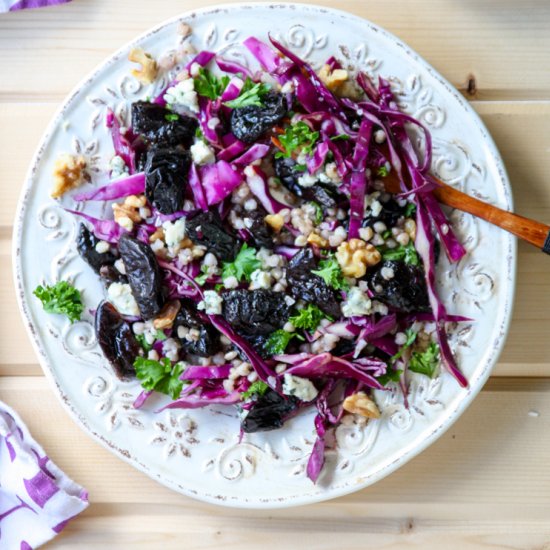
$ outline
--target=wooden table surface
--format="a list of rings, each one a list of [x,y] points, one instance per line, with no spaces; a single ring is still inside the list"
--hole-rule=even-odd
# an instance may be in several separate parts
[[[11,270],[11,235],[16,203],[29,162],[50,117],[69,90],[109,54],[140,33],[174,14],[213,2],[163,0],[77,0],[55,8],[0,15],[0,369],[0,398],[16,409],[55,462],[90,491],[90,506],[49,548],[99,548],[108,544],[119,549],[197,548],[252,549],[302,546],[316,549],[425,548],[549,548],[550,537],[550,258],[520,242],[519,249],[517,290],[512,327],[504,351],[490,381],[463,417],[433,446],[384,481],[351,496],[297,509],[255,512],[216,508],[173,493],[114,457],[84,434],[64,412],[46,381],[25,332],[16,303]],[[517,213],[550,222],[550,5],[547,0],[340,0],[338,7],[365,17],[395,33],[429,61],[469,99],[490,130],[504,158],[513,187]],[[316,0],[330,7],[330,0]]]

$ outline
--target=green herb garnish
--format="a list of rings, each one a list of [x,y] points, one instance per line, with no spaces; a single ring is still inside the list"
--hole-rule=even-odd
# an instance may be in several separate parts
[[[315,331],[323,318],[330,318],[316,306],[312,304],[308,304],[305,308],[299,310],[297,314],[289,318],[290,323],[295,327],[307,330],[311,332]]]
[[[138,334],[140,335],[135,335],[135,337],[138,342],[145,352],[146,352],[150,351],[153,347],[153,345],[148,343],[146,339],[144,334]]]
[[[313,221],[314,221],[316,225],[319,225],[323,220],[323,211],[321,206],[317,203],[313,201],[312,200],[309,204],[315,208],[315,216]]]
[[[329,139],[332,141],[349,140],[350,138],[350,136],[346,134],[339,134],[335,136],[333,136]]]
[[[386,165],[382,165],[384,166],[380,166],[377,172],[377,175],[381,177],[387,177],[389,173],[389,170]]]
[[[264,83],[256,83],[247,77],[238,97],[235,99],[225,102],[224,105],[233,109],[249,106],[263,106],[263,97],[271,90],[270,86]]]
[[[201,264],[201,274],[197,275],[195,278],[195,282],[201,286],[203,286],[206,282],[209,276],[208,269],[208,267],[203,264],[202,266]]]
[[[418,254],[412,242],[405,246],[401,245],[395,248],[391,249],[385,249],[381,251],[383,260],[390,260],[403,261],[407,264],[416,266],[420,264]]]
[[[175,113],[169,113],[165,115],[165,120],[170,122],[179,120],[179,115]]]
[[[299,147],[302,153],[308,154],[312,153],[314,146],[319,138],[319,131],[313,131],[304,121],[299,121],[295,124],[291,125],[286,128],[285,133],[278,136],[280,142],[284,149],[284,152],[280,151],[275,154],[276,158],[285,157],[290,157]]]
[[[265,351],[270,355],[279,355],[285,352],[287,345],[293,337],[303,340],[303,337],[295,333],[291,333],[286,331],[282,329],[280,329],[273,332],[266,341],[263,346]]]
[[[167,358],[163,358],[159,361],[148,359],[141,357],[137,357],[134,362],[134,366],[137,378],[140,380],[142,387],[146,390],[152,390],[169,395],[172,399],[176,399],[180,396],[184,383],[180,378],[184,370],[182,363],[177,363],[172,367],[170,360]]]
[[[425,375],[431,378],[433,378],[438,366],[440,352],[438,344],[432,342],[424,352],[413,352],[409,364],[409,369],[413,372]]]
[[[391,357],[390,361],[392,364],[396,362],[411,345],[415,342],[417,335],[418,334],[411,329],[407,329],[405,333],[406,337],[405,343],[403,344],[395,355]]]
[[[241,399],[244,400],[250,399],[253,396],[261,397],[266,393],[269,387],[266,383],[260,380],[256,380],[258,381],[253,382],[247,390],[241,394]]]
[[[319,276],[324,280],[326,284],[337,290],[349,290],[349,285],[346,281],[336,258],[332,255],[327,258],[320,261],[318,270],[312,270],[312,273]]]
[[[401,369],[395,370],[389,366],[385,374],[375,378],[381,385],[386,386],[390,382],[399,382],[401,374],[404,372]]]
[[[214,100],[220,96],[228,85],[230,78],[226,75],[219,78],[207,69],[200,67],[198,76],[194,78],[194,88],[198,95]]]
[[[84,307],[82,300],[80,291],[66,281],[60,281],[52,286],[47,285],[44,287],[40,285],[36,287],[33,293],[42,303],[44,310],[49,313],[65,314],[72,323],[80,320]]]
[[[223,262],[222,273],[222,280],[234,275],[239,282],[243,277],[248,281],[250,281],[251,274],[256,270],[261,268],[261,262],[256,257],[256,249],[248,247],[248,246],[245,242],[233,262]]]

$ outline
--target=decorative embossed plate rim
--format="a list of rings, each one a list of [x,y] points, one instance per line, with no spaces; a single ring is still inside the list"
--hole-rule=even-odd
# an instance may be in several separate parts
[[[427,422],[428,429],[417,431],[393,458],[357,472],[345,472],[346,465],[325,485],[314,486],[302,478],[295,477],[295,490],[278,491],[269,485],[270,479],[244,480],[238,490],[224,482],[230,478],[220,479],[205,473],[200,480],[181,482],[158,460],[144,459],[138,451],[131,453],[121,442],[121,437],[105,429],[93,427],[92,405],[82,406],[67,388],[67,378],[56,373],[55,365],[59,358],[46,349],[50,343],[42,314],[34,310],[31,293],[33,287],[28,280],[24,267],[33,251],[22,247],[27,229],[25,218],[32,206],[36,183],[41,174],[40,165],[51,143],[60,132],[64,115],[86,90],[92,88],[101,74],[125,58],[130,47],[154,37],[159,37],[178,21],[184,20],[192,24],[203,19],[224,17],[239,27],[240,16],[268,14],[273,17],[270,27],[282,31],[285,23],[300,14],[304,20],[329,30],[331,22],[360,26],[366,42],[391,46],[388,56],[400,54],[401,60],[393,59],[394,64],[404,63],[419,73],[408,85],[411,95],[422,95],[428,99],[419,104],[419,112],[426,116],[426,122],[437,127],[439,112],[430,102],[431,90],[420,93],[416,87],[419,79],[425,79],[440,89],[443,98],[454,110],[452,114],[457,120],[471,125],[479,135],[475,148],[485,151],[480,164],[470,159],[482,187],[470,189],[508,209],[512,207],[511,191],[501,159],[491,138],[477,115],[460,94],[428,64],[398,39],[372,23],[341,11],[309,5],[253,3],[211,7],[183,14],[160,25],[119,50],[79,85],[63,104],[48,127],[32,163],[19,202],[13,240],[14,272],[20,309],[45,374],[52,383],[63,404],[80,426],[107,448],[131,464],[172,489],[212,503],[249,508],[274,508],[315,502],[347,494],[372,484],[395,470],[426,448],[451,426],[473,399],[487,379],[502,347],[510,322],[515,280],[516,243],[513,238],[486,226],[472,246],[483,249],[489,236],[495,252],[502,254],[498,273],[484,272],[476,262],[465,263],[458,273],[450,269],[443,274],[447,287],[470,277],[468,284],[486,286],[483,298],[488,306],[484,314],[495,317],[495,325],[491,327],[480,325],[467,330],[465,339],[456,336],[455,345],[468,347],[468,338],[477,338],[476,332],[491,332],[492,337],[480,363],[462,362],[464,369],[472,372],[470,387],[455,395],[447,410],[444,398],[437,398],[443,379],[447,385],[453,383],[446,374],[428,384],[416,377],[413,382],[413,404],[410,412],[406,413],[396,403],[395,396],[388,394],[384,397],[383,410],[396,416],[395,424],[402,422],[403,434],[410,428],[414,414]],[[368,424],[366,428],[345,427],[340,435],[344,439],[358,434],[373,445],[381,424]],[[166,417],[176,438],[182,421],[189,419],[185,413],[176,418],[170,414]],[[451,171],[458,156],[441,154],[441,169]],[[443,408],[443,414],[426,415],[421,406],[422,401]],[[440,147],[464,148],[459,141],[442,141]],[[153,427],[160,432],[171,429],[157,419]],[[474,292],[470,292],[471,302],[483,312]],[[233,447],[221,450],[217,458],[219,462]],[[182,445],[181,438],[171,442],[163,436],[171,446]],[[197,427],[191,422],[188,428],[192,438]],[[468,223],[464,216],[456,218],[457,225]],[[485,163],[493,177],[486,182]],[[464,177],[465,185],[471,180],[469,171]],[[256,444],[249,442],[244,445],[254,449]],[[265,446],[275,456],[269,442]],[[408,98],[403,84],[403,98]],[[356,463],[361,464],[361,457],[357,455]],[[268,485],[268,494],[261,494]],[[368,64],[369,58],[364,57],[363,62]],[[458,178],[452,184],[461,184]]]

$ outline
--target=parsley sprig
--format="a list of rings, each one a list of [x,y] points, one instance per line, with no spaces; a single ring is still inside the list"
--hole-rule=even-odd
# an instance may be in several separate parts
[[[320,261],[318,270],[312,270],[312,273],[319,276],[324,280],[326,284],[337,290],[349,290],[349,285],[346,281],[336,258],[333,255]]]
[[[225,102],[224,105],[233,109],[251,106],[263,106],[263,97],[271,90],[270,86],[264,83],[256,83],[247,77],[243,86],[241,89],[238,97],[232,100]]]
[[[415,342],[417,337],[417,333],[411,329],[408,329],[405,333],[406,337],[406,341],[400,348],[396,354],[391,357],[390,362],[393,365],[397,360],[401,358],[404,352]]]
[[[318,131],[313,131],[304,121],[298,121],[297,123],[290,125],[286,128],[285,133],[278,136],[280,142],[284,149],[284,151],[279,151],[275,154],[276,158],[285,157],[287,158],[292,156],[298,149],[305,154],[311,154],[315,145],[318,140],[320,135]]]
[[[383,260],[392,260],[403,261],[407,264],[416,266],[419,265],[420,261],[418,254],[412,242],[411,242],[405,246],[401,245],[396,248],[390,249],[385,249],[381,251]]]
[[[198,95],[214,100],[218,98],[223,92],[231,79],[226,75],[219,78],[215,76],[212,72],[205,68],[200,68],[198,74],[194,79],[194,88]]]
[[[440,350],[438,344],[432,342],[424,352],[413,352],[409,364],[409,370],[428,376],[428,377],[433,378],[439,363]]]
[[[145,357],[136,357],[134,364],[137,378],[139,379],[143,388],[147,390],[152,390],[169,395],[172,399],[176,399],[180,396],[184,382],[179,379],[184,370],[183,363],[177,363],[173,366],[168,358],[163,358],[159,361],[143,358]]]
[[[248,281],[250,281],[251,274],[256,270],[261,268],[261,262],[256,257],[256,251],[254,248],[248,247],[247,243],[243,243],[242,247],[233,262],[224,262],[222,269],[222,280],[232,276],[236,277],[238,281],[241,281],[243,277]]]
[[[323,318],[329,318],[325,313],[316,306],[312,304],[308,304],[305,308],[299,310],[297,314],[289,318],[290,323],[295,327],[307,330],[311,332],[315,331]]]
[[[69,319],[73,323],[80,320],[84,307],[82,300],[80,291],[66,281],[58,281],[55,285],[37,286],[33,293],[42,303],[44,310],[49,313],[65,314]]]
[[[269,387],[266,383],[260,380],[256,380],[258,381],[253,382],[246,391],[241,393],[241,400],[247,400],[254,396],[259,397],[263,396],[267,391]]]
[[[298,334],[288,332],[282,329],[280,329],[273,332],[269,337],[263,346],[266,353],[270,355],[279,355],[284,353],[291,339],[294,337],[298,338],[300,340],[305,340],[302,336]]]

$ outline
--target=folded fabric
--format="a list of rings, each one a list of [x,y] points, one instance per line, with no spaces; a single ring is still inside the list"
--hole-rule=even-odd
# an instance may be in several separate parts
[[[87,493],[84,489],[66,476],[45,454],[43,449],[34,441],[25,425],[14,411],[0,401],[0,550],[30,550],[43,544],[62,531],[69,521],[88,506]]]
[[[17,10],[28,9],[60,4],[69,2],[71,0],[0,0],[0,12],[17,11]]]

